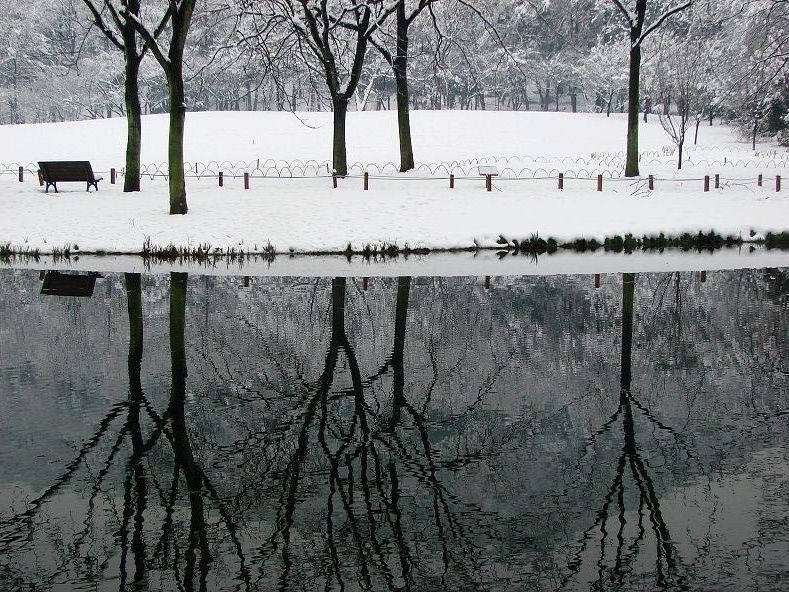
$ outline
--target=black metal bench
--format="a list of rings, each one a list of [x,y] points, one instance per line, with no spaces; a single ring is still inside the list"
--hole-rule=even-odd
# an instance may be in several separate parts
[[[96,177],[93,172],[92,167],[89,161],[51,161],[38,163],[42,180],[46,183],[45,193],[51,185],[58,193],[57,182],[86,182],[87,186],[85,190],[89,191],[92,185],[98,191],[98,183],[104,177]]]

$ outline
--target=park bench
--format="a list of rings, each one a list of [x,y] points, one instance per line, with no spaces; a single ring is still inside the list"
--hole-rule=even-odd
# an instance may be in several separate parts
[[[38,162],[42,182],[46,183],[45,193],[51,185],[58,193],[57,182],[86,182],[87,186],[86,190],[89,191],[92,185],[98,191],[98,182],[102,180],[102,177],[95,177],[92,167],[89,161],[51,161],[47,162]]]

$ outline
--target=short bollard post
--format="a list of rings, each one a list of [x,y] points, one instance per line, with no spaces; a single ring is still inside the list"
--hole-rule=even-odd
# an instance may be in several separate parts
[[[18,179],[20,183],[24,181],[24,170],[23,166],[19,166],[18,169]]]
[[[700,279],[701,283],[705,283],[707,278],[707,274],[706,270],[704,270],[700,272]]]
[[[198,174],[198,165],[196,161],[194,165],[194,170],[195,174]]]
[[[485,276],[485,280],[484,285],[485,289],[488,290],[490,289],[491,277],[489,276]]]
[[[654,190],[654,179],[653,175],[649,175],[648,180],[648,187],[650,191]]]
[[[559,173],[558,180],[558,189],[563,191],[564,187],[564,175],[563,173]]]
[[[710,187],[710,179],[709,175],[705,175],[704,180],[704,192],[708,192]]]
[[[112,184],[116,184],[116,170],[114,167],[110,169],[110,183]]]
[[[250,276],[244,276],[243,279],[243,287],[247,288],[248,287],[250,286]]]
[[[335,190],[338,186],[337,176],[333,174],[332,177],[332,185]]]
[[[244,189],[247,190],[249,189],[250,183],[250,179],[249,174],[250,173],[246,172],[244,174]]]
[[[363,290],[366,291],[368,290],[369,282],[369,277],[364,277],[363,280]]]
[[[450,174],[449,183],[450,190],[455,188],[455,178],[454,174]]]
[[[43,187],[45,184],[43,172],[40,170],[37,171],[37,172],[39,183],[39,185]]]
[[[779,175],[777,175],[775,179],[775,182],[776,192],[780,192],[781,190],[781,176]]]
[[[720,187],[720,176],[719,174],[715,174],[714,179],[714,185],[715,189],[719,189]]]
[[[218,174],[218,185],[221,187],[223,187],[224,183],[224,176],[222,171],[221,170]]]
[[[600,173],[597,177],[597,190],[598,192],[602,192],[603,188],[603,177]]]
[[[763,185],[763,175],[761,174],[759,174],[757,178],[757,185],[758,187],[762,187]]]
[[[595,289],[599,289],[601,284],[601,278],[600,274],[595,274],[594,279],[594,285]]]
[[[366,170],[364,173],[364,189],[365,191],[369,190],[369,174]]]
[[[492,175],[488,174],[487,176],[486,174],[486,190],[489,192],[493,191],[492,190]]]

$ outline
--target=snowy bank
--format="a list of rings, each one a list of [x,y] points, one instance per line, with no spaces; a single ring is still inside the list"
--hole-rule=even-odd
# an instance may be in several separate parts
[[[248,192],[238,185],[219,188],[210,180],[193,180],[189,185],[189,213],[185,216],[167,215],[167,187],[163,179],[146,183],[146,190],[138,194],[123,194],[119,185],[105,185],[98,193],[64,189],[58,194],[43,194],[36,183],[15,184],[6,178],[0,187],[0,240],[14,247],[48,252],[76,245],[81,251],[140,252],[147,241],[152,247],[215,248],[262,252],[271,244],[277,252],[344,251],[350,243],[354,249],[385,244],[436,249],[495,245],[500,234],[521,240],[533,235],[565,241],[583,238],[601,240],[614,235],[670,235],[714,231],[723,236],[743,237],[783,231],[789,227],[789,194],[775,194],[766,189],[731,187],[707,193],[674,187],[668,183],[650,193],[634,193],[630,183],[620,182],[598,194],[590,184],[570,183],[562,193],[550,182],[496,182],[492,193],[485,192],[483,180],[461,181],[453,191],[442,181],[373,180],[369,191],[362,190],[360,179],[341,180],[338,190],[332,190],[328,179],[256,179]]]
[[[660,174],[654,192],[647,191],[644,182],[607,178],[602,194],[595,191],[595,181],[570,179],[582,169],[591,177],[602,166],[617,168],[625,133],[625,118],[586,114],[482,112],[415,112],[414,121],[415,147],[419,160],[446,163],[495,155],[500,167],[516,161],[533,173],[538,165],[551,177],[559,170],[569,172],[564,191],[557,191],[555,179],[535,179],[527,172],[521,180],[496,179],[493,193],[486,193],[482,179],[459,179],[453,191],[444,179],[425,179],[425,170],[393,179],[372,178],[370,191],[363,191],[360,178],[343,179],[334,191],[328,178],[252,178],[252,188],[245,192],[239,178],[228,178],[222,189],[212,177],[187,179],[189,215],[168,216],[167,184],[162,177],[143,177],[143,192],[123,195],[120,185],[109,185],[107,173],[98,193],[85,194],[80,184],[62,184],[60,194],[44,194],[31,174],[20,185],[12,174],[0,176],[0,242],[18,250],[37,250],[44,253],[77,246],[82,252],[140,252],[145,244],[155,247],[230,249],[262,252],[270,245],[278,252],[340,251],[388,244],[430,249],[493,246],[500,235],[520,240],[534,235],[566,242],[581,238],[602,240],[615,235],[676,235],[701,232],[745,238],[789,230],[789,193],[774,193],[771,177],[785,170],[786,153],[775,149],[754,154],[724,126],[703,129],[700,146],[688,152],[697,159],[682,170],[685,177],[720,172],[723,176],[722,188],[703,193],[701,181],[678,182],[666,136],[655,121],[642,127],[642,173]],[[232,162],[273,158],[323,161],[329,153],[330,115],[323,113],[192,113],[187,127],[186,158],[227,167]],[[12,163],[27,164],[49,159],[90,159],[97,170],[122,167],[125,136],[124,119],[57,124],[0,126],[0,162],[13,171]],[[382,164],[397,160],[395,114],[389,111],[349,115],[349,155],[361,162]],[[166,150],[166,116],[145,117],[143,162],[164,161]],[[754,177],[764,172],[765,186],[758,189]]]

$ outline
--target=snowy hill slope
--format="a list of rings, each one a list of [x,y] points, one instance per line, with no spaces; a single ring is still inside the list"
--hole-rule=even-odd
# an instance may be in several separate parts
[[[414,111],[412,117],[415,156],[418,162],[446,162],[489,155],[572,156],[622,152],[625,146],[626,121],[624,115],[577,114],[537,112],[441,111]],[[185,160],[190,161],[230,161],[264,159],[291,160],[296,159],[325,161],[331,158],[332,119],[329,113],[236,112],[198,112],[188,114],[185,143]],[[39,160],[88,159],[98,168],[121,167],[124,161],[126,130],[125,118],[0,127],[0,162],[29,164]],[[348,113],[348,162],[381,163],[398,161],[396,113],[392,111]],[[168,116],[152,115],[143,117],[143,162],[162,162],[166,160]],[[705,125],[700,129],[699,146],[705,150],[715,148],[747,154],[750,147],[729,128],[717,124],[711,128]],[[673,145],[654,115],[640,130],[641,151],[670,151]]]

